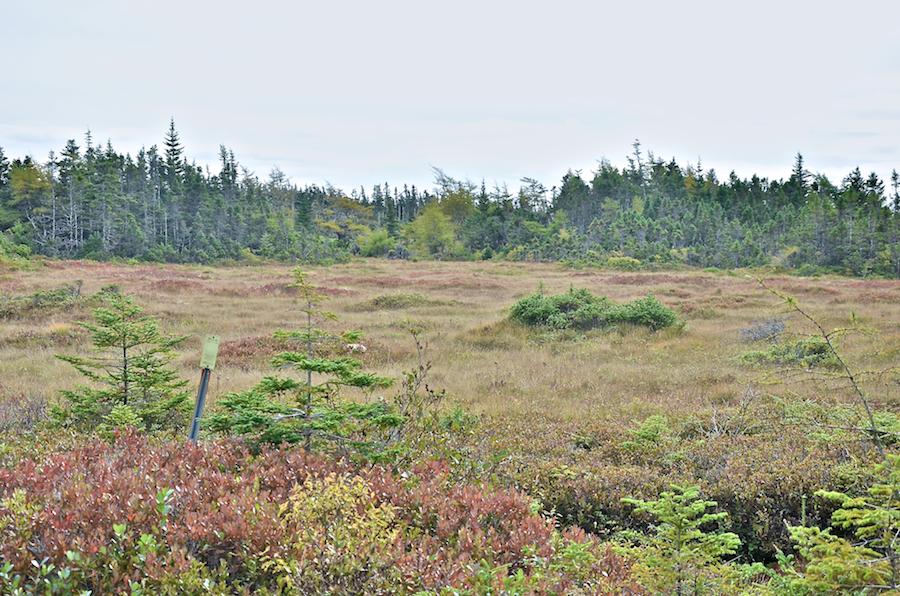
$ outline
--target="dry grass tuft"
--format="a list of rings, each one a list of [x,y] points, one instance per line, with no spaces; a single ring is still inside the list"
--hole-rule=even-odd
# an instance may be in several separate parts
[[[43,329],[44,333],[52,335],[69,335],[74,333],[76,328],[71,323],[63,322],[52,322]]]

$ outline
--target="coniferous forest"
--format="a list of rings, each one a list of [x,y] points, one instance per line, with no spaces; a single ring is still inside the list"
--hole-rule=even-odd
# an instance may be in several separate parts
[[[871,274],[900,277],[900,180],[895,169],[887,186],[874,172],[866,176],[857,167],[839,181],[809,172],[798,153],[789,180],[746,179],[658,158],[635,142],[627,166],[621,169],[604,160],[590,174],[570,170],[554,187],[526,177],[517,191],[454,178],[435,168],[435,188],[425,191],[412,185],[388,183],[347,191],[327,185],[298,187],[276,166],[264,181],[241,165],[232,151],[221,145],[217,173],[198,165],[188,157],[173,120],[159,148],[155,144],[133,156],[117,152],[111,142],[96,145],[88,131],[81,144],[71,139],[58,154],[51,150],[46,160],[6,156],[0,146],[0,228],[4,250],[67,259],[132,259],[161,262],[254,262],[261,259],[306,263],[341,262],[353,256],[455,260],[488,259],[555,261],[633,269],[683,265],[724,268],[772,265],[794,269],[803,274],[832,272],[864,277]]]

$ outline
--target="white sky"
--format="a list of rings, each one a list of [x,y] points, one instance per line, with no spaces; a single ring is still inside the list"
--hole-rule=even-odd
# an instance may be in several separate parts
[[[660,1],[402,0],[236,1],[141,0],[3,0],[0,9],[0,145],[9,158],[31,155],[40,161],[72,139],[82,146],[89,126],[95,141],[134,155],[141,146],[161,145],[172,116],[188,157],[217,171],[219,144],[234,150],[237,160],[265,180],[276,165],[298,184],[329,182],[346,190],[385,182],[431,188],[433,165],[454,177],[517,186],[524,175],[556,186],[567,169],[582,169],[586,179],[602,157],[622,167],[635,139],[658,157],[715,168],[721,180],[733,169],[741,176],[788,177],[798,151],[811,171],[826,173],[836,184],[854,167],[876,172],[888,183],[891,170],[900,168],[900,1],[762,0],[741,3],[707,0]]]

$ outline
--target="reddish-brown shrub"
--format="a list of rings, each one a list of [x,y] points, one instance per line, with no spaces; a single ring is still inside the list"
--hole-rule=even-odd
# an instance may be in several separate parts
[[[393,544],[377,546],[380,563],[402,579],[395,593],[465,585],[481,560],[511,572],[522,570],[529,575],[542,564],[541,582],[551,582],[555,590],[572,585],[588,586],[615,577],[615,585],[631,586],[627,564],[576,531],[560,537],[550,520],[532,514],[530,499],[520,492],[454,484],[444,464],[423,464],[398,476],[382,468],[361,469],[296,450],[281,449],[252,456],[240,445],[225,441],[207,444],[155,443],[133,432],[123,432],[112,445],[92,441],[40,461],[28,457],[0,471],[0,558],[12,565],[12,572],[27,576],[35,571],[31,561],[45,561],[56,566],[73,565],[81,565],[81,582],[96,593],[115,593],[134,581],[153,582],[172,574],[195,572],[192,561],[201,561],[208,571],[223,570],[235,587],[273,589],[296,553],[312,553],[327,546],[327,539],[297,528],[286,521],[285,512],[295,486],[330,476],[361,476],[371,489],[375,505],[389,504],[401,531]],[[591,552],[592,575],[572,569],[548,573],[550,562],[564,556],[554,550],[576,540]],[[277,574],[265,561],[288,561]],[[359,544],[360,552],[372,552],[372,545]]]

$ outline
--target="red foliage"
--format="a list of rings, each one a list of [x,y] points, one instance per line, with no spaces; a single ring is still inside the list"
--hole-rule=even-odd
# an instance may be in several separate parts
[[[224,564],[231,581],[255,589],[270,581],[252,565],[263,552],[269,557],[284,555],[298,538],[283,521],[282,505],[288,501],[293,486],[330,474],[363,476],[379,503],[391,503],[403,531],[391,550],[382,554],[400,572],[409,591],[464,584],[482,559],[530,574],[534,557],[544,560],[553,555],[553,521],[531,514],[531,501],[519,492],[451,483],[446,465],[424,464],[398,477],[380,468],[362,470],[301,451],[282,449],[251,456],[238,444],[223,441],[199,445],[176,443],[156,444],[141,435],[126,431],[111,445],[95,441],[40,461],[25,459],[0,473],[0,557],[13,565],[13,571],[28,576],[34,560],[66,566],[66,551],[78,552],[89,560],[101,560],[114,548],[133,548],[142,535],[158,536],[164,548],[155,552],[140,571],[124,567],[111,576],[97,565],[91,586],[99,592],[120,589],[129,580],[187,569],[193,557],[215,570]],[[627,563],[610,552],[597,556],[597,577],[607,577],[620,586],[631,586]],[[157,494],[172,490],[171,510],[164,517],[158,509]],[[554,578],[556,591],[580,580],[573,577]],[[591,541],[575,530],[568,538],[586,542]],[[124,538],[113,529],[116,524],[126,524]]]
[[[248,369],[254,366],[259,366],[277,354],[291,349],[289,341],[269,335],[248,336],[235,340],[225,341],[220,344],[217,359],[218,364],[222,366],[230,366],[243,369]]]
[[[204,294],[209,293],[209,289],[204,283],[193,280],[183,279],[163,279],[153,281],[147,284],[146,288],[152,291],[158,292],[186,294]]]

